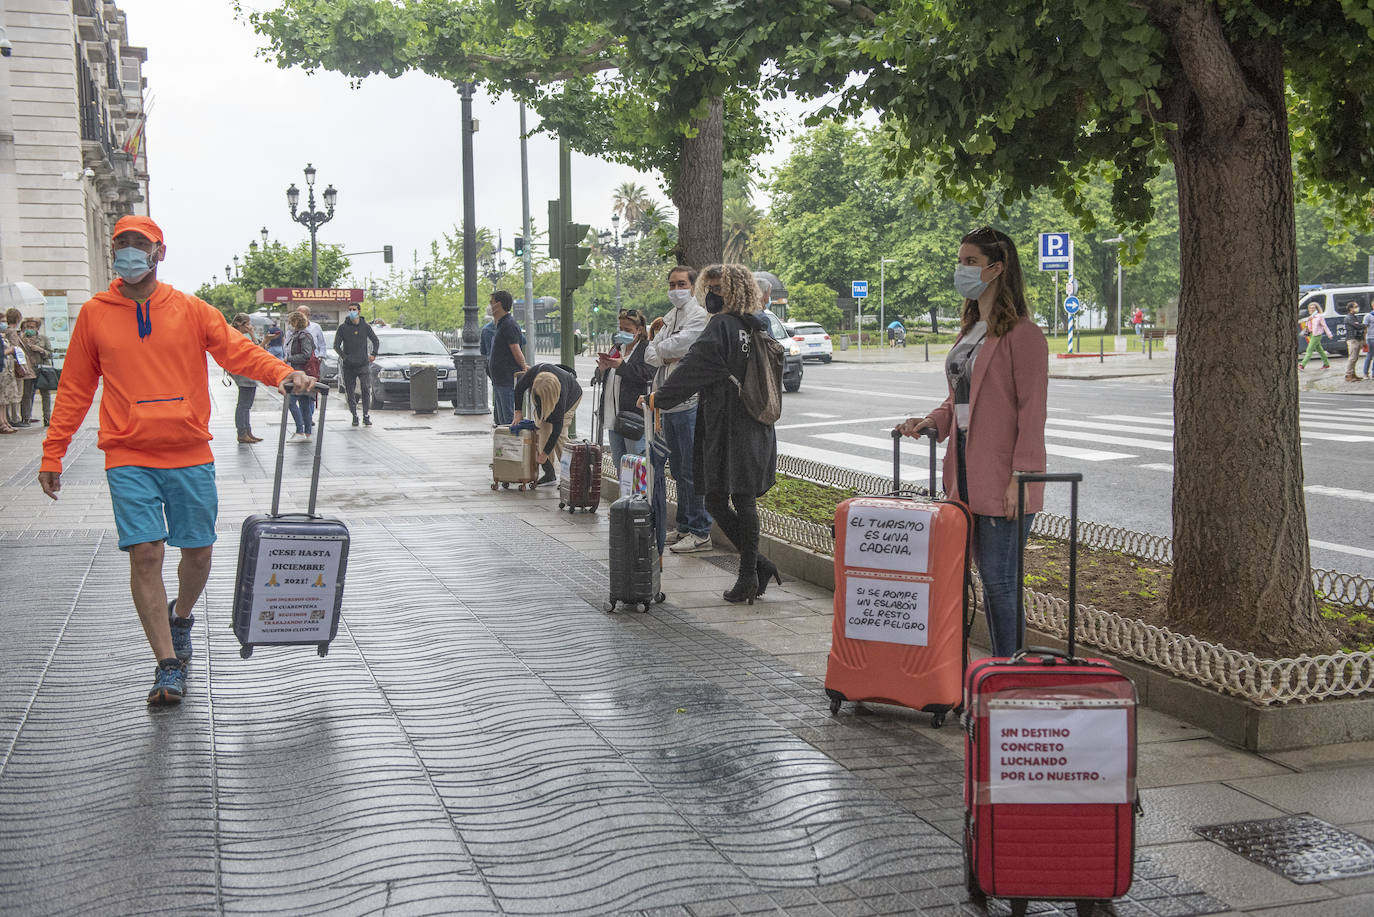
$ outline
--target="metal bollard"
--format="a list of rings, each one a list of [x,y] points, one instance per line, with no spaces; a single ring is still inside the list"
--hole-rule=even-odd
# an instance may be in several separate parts
[[[1147,358],[1152,360],[1153,342],[1153,336],[1147,340]]]
[[[1099,363],[1105,363],[1104,353],[1105,339],[1105,334],[1099,335]]]
[[[927,338],[924,343],[925,355],[925,362],[930,362],[929,347],[929,341]]]

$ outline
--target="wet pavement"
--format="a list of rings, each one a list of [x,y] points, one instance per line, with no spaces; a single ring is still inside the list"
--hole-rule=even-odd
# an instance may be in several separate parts
[[[792,579],[751,607],[728,606],[719,596],[734,578],[703,555],[668,558],[663,586],[669,601],[647,613],[605,614],[606,515],[558,512],[556,490],[491,491],[488,418],[386,411],[372,428],[351,428],[337,398],[326,438],[320,510],[345,519],[353,535],[342,626],[327,658],[308,648],[264,648],[242,660],[228,621],[240,520],[268,505],[280,400],[264,390],[252,418],[263,443],[246,447],[232,441],[233,390],[215,385],[215,445],[221,504],[216,565],[198,615],[188,698],[180,709],[148,710],[142,702],[154,668],[128,597],[127,561],[117,549],[92,414],[69,453],[61,501],[50,504],[35,486],[41,428],[0,439],[0,814],[0,914],[596,914],[711,915],[984,914],[965,897],[960,850],[962,750],[958,731],[896,708],[851,705],[832,718],[821,685],[830,619],[830,592]],[[1142,711],[1140,781],[1145,807],[1134,888],[1113,912],[1144,917],[1214,913],[1350,915],[1374,913],[1374,878],[1294,884],[1193,833],[1196,826],[1310,811],[1368,838],[1374,835],[1372,743],[1259,757],[1225,746],[1192,727]],[[288,445],[287,505],[304,504],[311,449]]]

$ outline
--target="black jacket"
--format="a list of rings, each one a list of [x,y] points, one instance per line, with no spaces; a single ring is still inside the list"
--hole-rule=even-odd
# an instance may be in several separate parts
[[[698,494],[750,493],[760,497],[774,484],[777,455],[774,427],[757,422],[744,407],[731,376],[743,380],[748,358],[745,347],[748,328],[756,328],[767,334],[767,326],[759,316],[722,313],[713,316],[674,372],[654,394],[655,407],[670,408],[687,400],[693,393],[699,393],[694,448],[694,487]]]
[[[333,348],[340,356],[341,365],[354,369],[365,367],[369,362],[369,340],[371,344],[371,352],[375,353],[379,348],[379,342],[374,330],[368,322],[361,320],[355,323],[345,319],[338,327],[334,337]]]
[[[514,392],[515,404],[519,407],[526,392],[530,391],[534,378],[542,372],[549,372],[558,379],[560,386],[560,397],[549,416],[548,421],[552,428],[551,436],[540,450],[550,455],[562,432],[567,412],[579,402],[582,396],[582,390],[575,376],[560,365],[540,363],[531,366],[516,381]],[[533,419],[537,419],[542,407],[537,396],[532,395]]]
[[[618,410],[638,414],[642,413],[636,402],[640,396],[647,394],[648,385],[652,380],[657,369],[646,362],[647,340],[639,340],[615,371],[619,379]]]

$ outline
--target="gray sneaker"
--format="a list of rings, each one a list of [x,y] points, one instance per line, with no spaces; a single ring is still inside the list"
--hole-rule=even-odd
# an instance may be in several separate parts
[[[193,615],[182,618],[175,614],[174,610],[176,599],[171,599],[168,604],[169,623],[174,650],[176,658],[184,664],[192,658],[193,650],[193,641],[191,633],[195,620]]]
[[[688,535],[688,533],[680,530],[673,530],[666,535],[665,542],[666,545],[671,546],[676,544],[682,539]]]
[[[668,549],[676,554],[682,554],[699,552],[711,550],[713,545],[710,535],[699,535],[688,533]]]

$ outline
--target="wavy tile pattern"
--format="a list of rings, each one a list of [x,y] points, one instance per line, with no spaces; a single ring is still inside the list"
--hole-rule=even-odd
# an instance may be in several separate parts
[[[8,601],[0,614],[0,914],[503,914],[955,914],[964,901],[958,849],[959,761],[925,736],[916,717],[830,717],[819,685],[773,657],[708,627],[669,603],[644,616],[603,614],[604,571],[518,516],[486,507],[393,515],[377,504],[354,527],[344,623],[326,659],[309,648],[262,649],[243,661],[228,624],[237,525],[226,526],[197,627],[190,693],[180,710],[147,711],[141,701],[153,666],[129,608],[126,560],[103,534],[61,533],[6,546],[0,595],[25,594],[28,608]],[[1205,913],[1217,903],[1146,862],[1141,874],[1173,885],[1168,898],[1128,902],[1134,914]],[[47,570],[42,584],[32,584],[19,570]],[[233,473],[251,476],[254,456]]]

